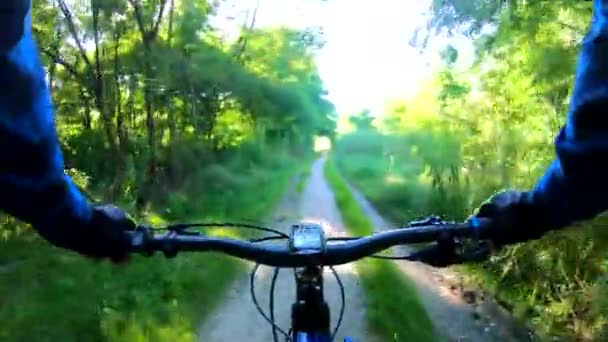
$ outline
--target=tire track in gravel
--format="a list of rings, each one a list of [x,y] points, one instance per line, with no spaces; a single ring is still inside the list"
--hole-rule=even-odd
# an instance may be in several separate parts
[[[233,284],[223,305],[200,326],[197,339],[202,342],[215,342],[234,341],[265,342],[272,341],[272,333],[269,325],[257,311],[250,297],[249,274]],[[308,183],[300,196],[291,191],[281,202],[271,221],[271,226],[288,233],[291,224],[302,220],[322,222],[328,236],[345,234],[344,226],[332,192],[324,177],[323,170],[325,159],[321,158],[313,164]],[[365,314],[365,297],[354,268],[352,264],[335,267],[345,287],[346,297],[346,307],[342,325],[334,341],[342,341],[346,335],[357,341],[373,342],[377,340],[368,329]],[[286,330],[290,324],[290,310],[295,298],[295,286],[292,270],[283,269],[279,274],[275,291],[275,311],[276,323]],[[331,318],[332,330],[337,320],[340,307],[340,289],[328,268],[325,272],[325,298],[331,309]],[[260,304],[267,312],[269,299],[269,291],[272,274],[272,268],[261,266],[256,276],[256,293]],[[250,271],[254,265],[249,265]]]
[[[462,277],[448,269],[438,269],[419,263],[404,261],[395,261],[399,268],[414,284],[420,296],[421,300],[439,335],[443,340],[452,341],[469,341],[473,342],[486,341],[502,341],[509,342],[534,340],[533,333],[527,328],[522,326],[511,317],[509,313],[489,296],[478,289],[464,289]],[[351,192],[377,230],[394,229],[394,225],[383,219],[371,204],[358,190],[350,186]],[[398,249],[405,254],[408,250],[408,246]]]

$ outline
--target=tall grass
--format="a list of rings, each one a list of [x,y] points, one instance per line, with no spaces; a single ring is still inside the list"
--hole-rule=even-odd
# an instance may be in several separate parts
[[[420,301],[413,285],[407,280],[393,263],[385,260],[371,259],[365,259],[355,263],[367,297],[367,317],[370,325],[384,341],[433,341],[437,340],[433,325]],[[373,233],[373,226],[338,173],[332,162],[328,161],[325,166],[325,175],[335,194],[337,203],[348,230],[352,235],[367,235]]]

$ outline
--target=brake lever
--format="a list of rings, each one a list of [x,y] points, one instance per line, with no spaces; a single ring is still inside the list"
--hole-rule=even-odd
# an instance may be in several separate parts
[[[450,223],[455,223],[453,222],[448,222],[442,219],[440,216],[433,215],[422,219],[412,221],[407,223],[406,226],[409,227],[416,227],[423,226],[438,225]]]
[[[414,261],[419,261],[437,267],[445,267],[453,264],[482,261],[486,259],[491,254],[492,250],[491,245],[486,241],[474,240],[473,244],[465,243],[451,234],[443,232],[433,244],[413,253],[403,259]],[[440,225],[449,223],[437,216],[430,216],[423,219],[410,222],[408,227],[413,227],[435,225]]]
[[[148,242],[154,238],[154,229],[148,226],[138,226],[132,231],[125,232],[129,241],[131,250],[135,252],[141,253],[147,256],[153,256],[154,251],[148,248]],[[171,225],[161,229],[162,230],[166,230],[168,235],[179,235],[194,236],[201,235],[201,233],[196,231],[188,231],[188,224],[178,224],[176,225]],[[177,254],[177,250],[173,245],[170,239],[163,244],[162,251],[166,258],[174,258]]]
[[[469,250],[458,241],[454,240],[451,244],[450,242],[435,243],[413,253],[408,256],[402,258],[402,259],[412,261],[417,261],[425,263],[435,267],[446,267],[455,264],[474,262],[480,262],[485,261],[492,252],[492,249],[490,243],[485,241],[478,241],[473,249]]]

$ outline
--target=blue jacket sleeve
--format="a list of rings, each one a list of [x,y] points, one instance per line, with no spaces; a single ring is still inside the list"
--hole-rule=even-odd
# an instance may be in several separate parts
[[[608,208],[608,29],[608,0],[594,0],[594,16],[589,32],[583,41],[578,61],[575,82],[571,97],[567,121],[555,140],[557,158],[550,166],[532,192],[534,201],[541,204],[548,210],[553,228],[560,228],[575,222],[591,218]]]
[[[0,5],[0,209],[32,225],[41,235],[54,244],[64,247],[69,246],[70,230],[84,227],[89,222],[91,215],[91,208],[86,200],[64,172],[63,161],[55,126],[50,94],[31,29],[31,6],[28,0],[3,0]]]

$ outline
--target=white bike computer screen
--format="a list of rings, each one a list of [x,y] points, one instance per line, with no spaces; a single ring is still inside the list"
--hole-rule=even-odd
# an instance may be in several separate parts
[[[300,224],[292,226],[292,235],[291,240],[292,248],[296,250],[323,250],[325,243],[325,238],[323,229],[320,225],[316,224]]]

